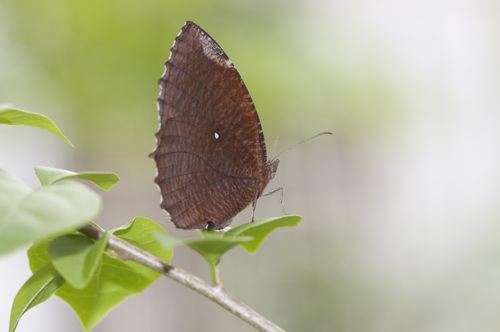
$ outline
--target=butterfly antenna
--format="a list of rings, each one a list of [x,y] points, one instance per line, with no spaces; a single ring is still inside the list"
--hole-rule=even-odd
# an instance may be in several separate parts
[[[327,135],[333,135],[333,133],[331,132],[323,132],[319,133],[301,141],[291,146],[286,148],[277,154],[275,158],[272,159],[276,159],[285,152],[290,150],[294,148],[320,136]]]

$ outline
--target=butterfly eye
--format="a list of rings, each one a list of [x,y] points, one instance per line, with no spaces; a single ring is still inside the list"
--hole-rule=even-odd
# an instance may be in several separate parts
[[[215,140],[218,140],[220,137],[220,135],[216,130],[213,134]]]

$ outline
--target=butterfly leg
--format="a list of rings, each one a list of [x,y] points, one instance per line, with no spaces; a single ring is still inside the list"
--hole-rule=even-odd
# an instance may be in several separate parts
[[[254,222],[255,217],[255,213],[257,202],[257,197],[253,200],[252,207],[252,215],[251,222]]]
[[[284,192],[283,187],[280,187],[278,188],[266,193],[264,193],[260,196],[268,196],[278,192],[280,192],[281,196],[280,202],[283,214],[287,214],[284,208],[283,201],[284,196]]]

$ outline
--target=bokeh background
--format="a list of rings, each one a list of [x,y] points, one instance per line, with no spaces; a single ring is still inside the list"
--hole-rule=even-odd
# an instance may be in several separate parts
[[[499,331],[500,318],[500,3],[493,0],[397,1],[265,0],[156,1],[0,0],[0,103],[50,115],[77,146],[72,150],[54,136],[29,128],[0,127],[0,166],[35,186],[33,165],[45,165],[81,171],[93,170],[116,171],[122,180],[110,193],[103,193],[104,207],[97,221],[107,228],[118,227],[137,215],[149,216],[176,234],[187,235],[174,229],[159,206],[159,192],[152,182],[155,172],[153,163],[147,156],[155,144],[157,83],[172,42],[185,20],[194,20],[215,37],[235,63],[252,94],[262,122],[271,155],[296,141],[328,129],[335,135],[323,137],[283,154],[279,171],[269,188],[285,187],[284,209],[305,217],[300,227],[274,233],[255,257],[237,249],[223,258],[222,275],[226,288],[289,331]],[[253,331],[209,301],[167,279],[161,279],[143,294],[130,298],[112,312],[94,331]],[[64,303],[55,298],[29,312],[21,321],[18,331],[81,331],[78,320]],[[12,298],[30,274],[23,250],[0,258],[0,329],[6,329]],[[177,250],[174,263],[208,279],[205,263],[190,251]],[[259,200],[258,219],[282,214],[278,195]],[[236,218],[235,224],[249,220],[248,209]]]

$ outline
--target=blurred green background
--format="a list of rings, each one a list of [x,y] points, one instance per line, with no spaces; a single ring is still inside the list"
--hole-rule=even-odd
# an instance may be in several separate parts
[[[159,193],[152,181],[155,175],[154,163],[146,156],[155,146],[154,134],[158,126],[156,106],[157,84],[173,40],[186,20],[194,20],[216,39],[238,68],[257,106],[271,156],[294,142],[324,130],[334,131],[334,136],[320,138],[283,154],[278,174],[268,188],[285,187],[284,209],[305,217],[300,227],[274,234],[255,258],[237,249],[222,261],[222,275],[226,288],[289,331],[497,331],[500,327],[500,231],[499,225],[500,163],[500,7],[496,1],[330,1],[326,0],[266,1],[153,1],[0,0],[0,103],[47,115],[54,119],[77,146],[72,150],[51,135],[25,128],[0,128],[0,166],[34,185],[33,165],[45,165],[81,171],[92,170],[115,171],[122,177],[119,186],[104,195],[104,206],[98,222],[107,228],[117,227],[139,214],[150,217],[178,235],[159,205]],[[110,314],[94,331],[252,331],[209,301],[167,280],[161,280],[141,295],[129,299]],[[56,298],[25,315],[17,331],[80,331],[79,323],[68,308]],[[23,252],[0,258],[1,289],[0,326],[7,326],[11,300],[29,273]],[[192,253],[180,249],[173,262],[208,279],[205,264]],[[260,199],[257,211],[258,219],[282,214],[278,196]],[[235,224],[250,219],[248,209],[236,218]]]

